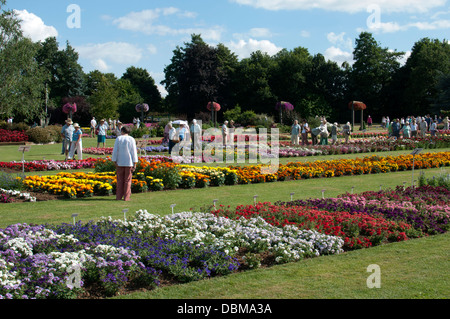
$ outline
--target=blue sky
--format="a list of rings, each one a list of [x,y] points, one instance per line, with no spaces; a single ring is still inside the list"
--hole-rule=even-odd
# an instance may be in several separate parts
[[[249,56],[252,51],[260,50],[272,55],[284,48],[290,50],[299,46],[307,48],[312,55],[319,53],[340,64],[345,61],[351,63],[355,40],[362,31],[370,31],[382,47],[409,53],[415,42],[425,37],[450,40],[450,0],[237,0],[173,0],[127,1],[81,0],[7,0],[7,7],[15,10],[22,21],[22,29],[27,36],[37,42],[54,35],[63,48],[67,40],[80,54],[79,61],[86,73],[96,69],[105,72],[111,72],[120,77],[130,65],[147,69],[158,84],[163,78],[164,67],[169,64],[174,49],[190,41],[192,33],[201,34],[204,41],[211,45],[224,44],[241,59]],[[166,94],[161,86],[161,93]]]

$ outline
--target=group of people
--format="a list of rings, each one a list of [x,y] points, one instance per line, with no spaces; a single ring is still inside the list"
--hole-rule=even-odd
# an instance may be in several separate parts
[[[118,120],[113,120],[109,119],[107,123],[106,119],[101,119],[98,124],[94,116],[90,123],[90,133],[91,137],[97,136],[97,148],[99,148],[101,143],[104,149],[106,142],[106,138],[108,130],[112,130],[117,137],[121,135],[121,128],[123,127],[123,123]]]
[[[436,116],[434,118],[428,115],[421,117],[421,116],[413,117],[415,116],[410,116],[405,119],[403,118],[399,119],[397,118],[390,122],[388,116],[385,124],[385,128],[387,128],[389,136],[399,138],[401,137],[406,138],[416,137],[418,136],[425,137],[428,132],[432,136],[436,136],[438,130],[437,127],[438,124],[443,123],[444,125],[444,130],[449,130],[449,120],[448,116],[444,117],[443,119]]]
[[[83,159],[82,144],[82,135],[83,133],[79,124],[77,123],[73,123],[71,119],[67,119],[64,125],[61,130],[62,142],[62,150],[61,154],[65,156],[65,160],[69,160],[74,159],[75,153],[76,153],[81,161]]]
[[[135,139],[129,135],[131,129],[119,123],[115,129],[120,130],[115,141],[112,156],[112,160],[116,166],[117,185],[116,194],[116,199],[119,200],[129,201],[131,196],[132,175],[136,167],[138,161],[137,148]],[[62,139],[62,153],[67,160],[74,159],[75,152],[82,161],[82,131],[78,123],[73,123],[72,119],[67,119],[61,131]],[[94,124],[95,118],[91,122],[91,129],[94,128],[98,136],[98,145],[105,142],[106,133],[108,126],[105,119],[100,120],[99,124]]]
[[[291,144],[294,146],[299,146],[300,144],[304,146],[309,144],[308,139],[308,134],[312,135],[311,136],[312,145],[329,145],[329,139],[331,136],[331,144],[335,144],[337,142],[339,129],[341,130],[344,136],[346,143],[348,143],[352,128],[350,123],[348,122],[342,126],[337,123],[328,123],[325,117],[320,118],[320,126],[311,129],[306,120],[303,120],[301,125],[298,120],[295,120],[291,128]]]
[[[169,155],[171,155],[172,151],[176,144],[181,143],[185,146],[191,142],[192,147],[196,150],[202,148],[202,144],[201,137],[202,128],[196,119],[193,119],[190,128],[187,122],[181,121],[175,123],[171,121],[165,126],[164,133],[163,144],[168,145],[169,149]]]

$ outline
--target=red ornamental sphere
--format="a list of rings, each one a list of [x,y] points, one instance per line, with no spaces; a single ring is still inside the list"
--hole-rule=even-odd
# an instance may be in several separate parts
[[[77,107],[76,103],[75,103],[72,104],[68,103],[63,106],[63,112],[67,114],[71,113],[69,112],[75,113],[77,111]]]
[[[362,102],[357,101],[353,101],[349,103],[349,108],[351,111],[354,107],[354,110],[358,111],[367,109],[367,106]]]
[[[221,108],[220,104],[219,104],[215,102],[209,102],[207,106],[207,108],[210,112],[213,108],[214,112],[215,110],[216,112],[221,110]]]

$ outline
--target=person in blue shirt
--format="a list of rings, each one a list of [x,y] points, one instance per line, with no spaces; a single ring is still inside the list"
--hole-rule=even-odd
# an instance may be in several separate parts
[[[184,124],[180,124],[179,131],[179,138],[180,142],[184,141],[186,135],[186,131],[187,131],[185,126]]]
[[[396,137],[398,140],[400,137],[400,133],[401,125],[399,119],[395,119],[392,124],[392,136]]]
[[[103,144],[103,148],[105,148],[106,136],[108,128],[108,126],[106,123],[105,119],[101,119],[99,124],[97,127],[98,131],[97,144],[97,148],[101,147],[100,146],[100,144]]]
[[[291,144],[294,145],[299,145],[299,137],[301,128],[299,124],[298,125],[298,120],[295,120],[294,123],[291,128]]]
[[[62,132],[63,138],[65,158],[65,160],[67,160],[69,155],[74,130],[73,123],[71,119],[66,120],[66,124],[63,128]]]
[[[76,151],[78,156],[78,159],[81,160],[83,159],[82,152],[82,135],[83,133],[79,125],[80,124],[75,123],[73,126],[75,130],[73,133],[72,138],[70,151],[68,159],[74,159],[75,150]]]

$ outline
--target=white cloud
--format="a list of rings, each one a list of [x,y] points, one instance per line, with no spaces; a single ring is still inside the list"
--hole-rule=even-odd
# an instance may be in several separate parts
[[[104,73],[109,71],[110,70],[110,66],[108,66],[106,62],[102,59],[95,59],[91,61],[92,64],[95,68],[96,69]]]
[[[378,5],[385,12],[426,12],[434,8],[445,6],[447,0],[429,0],[425,1],[421,0],[317,0],[313,1],[309,0],[229,0],[232,2],[273,11],[284,10],[301,10],[320,9],[330,11],[336,11],[352,13],[363,12],[372,5]]]
[[[260,40],[250,39],[247,41],[243,40],[239,40],[238,42],[231,41],[231,42],[227,44],[228,47],[241,58],[245,58],[250,57],[251,53],[258,51],[264,52],[272,56],[282,50],[282,48],[278,47],[273,43],[267,40]]]
[[[345,32],[341,32],[340,34],[336,34],[333,32],[331,32],[327,34],[327,38],[329,42],[337,46],[348,50],[352,50],[353,48],[352,43],[353,43],[351,38],[347,37]]]
[[[148,45],[147,46],[147,52],[150,54],[154,55],[158,53],[158,51],[156,47],[157,46],[152,45],[154,44],[150,44]]]
[[[158,89],[161,94],[162,97],[166,97],[168,94],[168,93],[164,86],[159,83],[166,78],[164,72],[157,73],[153,72],[150,72],[151,77],[153,78]]]
[[[353,54],[350,52],[344,51],[341,49],[333,46],[329,48],[324,52],[324,56],[326,60],[330,60],[335,62],[339,65],[342,65],[342,63],[346,62],[350,64],[351,66],[354,62],[353,57]]]
[[[240,39],[253,38],[269,38],[273,36],[273,34],[269,29],[265,28],[253,28],[248,31],[249,32],[241,33],[235,33],[234,32],[233,37],[240,40]]]
[[[162,36],[173,35],[171,36],[182,35],[201,34],[203,39],[208,40],[220,41],[223,32],[223,28],[219,26],[208,27],[202,28],[198,27],[192,28],[180,28],[176,29],[163,24],[158,23],[159,19],[164,16],[170,16],[174,15],[179,18],[194,18],[198,15],[193,12],[185,11],[172,7],[164,8],[144,10],[139,12],[132,12],[122,17],[113,20],[113,24],[117,25],[119,29],[127,30],[135,32],[139,32],[148,35],[158,35]]]
[[[371,25],[367,30],[373,33],[390,33],[402,31],[406,31],[410,29],[415,28],[419,30],[429,30],[450,29],[450,20],[436,20],[429,22],[417,22],[409,23],[402,25],[395,22],[381,22]],[[358,31],[365,31],[361,27]]]
[[[300,36],[306,38],[310,37],[311,35],[309,31],[303,30],[300,32]]]
[[[143,54],[143,50],[136,46],[128,43],[120,42],[106,42],[108,43],[90,44],[76,47],[76,49],[79,54],[81,59],[87,59],[94,67],[103,72],[107,71],[111,68],[110,64],[130,65],[138,63],[142,58]]]
[[[21,28],[25,36],[30,38],[34,42],[44,41],[46,39],[50,37],[58,37],[58,32],[55,27],[46,25],[41,18],[32,13],[30,13],[26,10],[14,10],[18,17],[21,21]]]
[[[256,38],[265,38],[273,36],[269,29],[265,28],[252,28],[249,33],[250,36]]]

